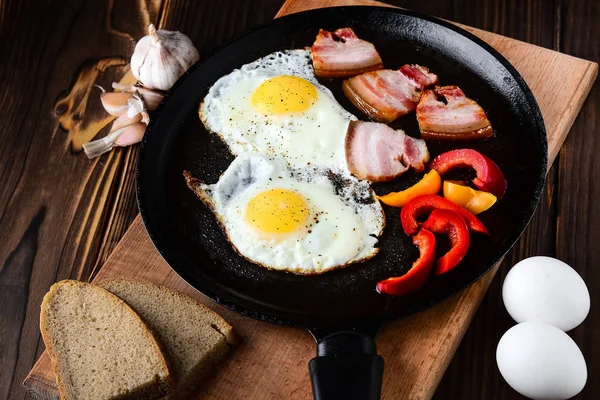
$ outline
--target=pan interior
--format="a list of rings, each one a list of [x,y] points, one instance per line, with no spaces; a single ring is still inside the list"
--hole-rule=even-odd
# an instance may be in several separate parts
[[[474,281],[492,267],[510,248],[521,234],[536,207],[544,182],[547,158],[546,136],[538,108],[528,88],[512,67],[449,24],[408,12],[371,7],[345,7],[312,11],[278,19],[239,38],[194,66],[167,95],[143,142],[138,165],[138,200],[144,223],[155,245],[172,268],[195,288],[231,308],[256,318],[304,326],[370,319],[382,319],[409,313],[428,307]],[[275,51],[311,46],[319,29],[334,30],[341,27],[352,27],[358,36],[375,44],[387,68],[395,69],[408,62],[424,65],[439,76],[442,85],[458,85],[484,108],[495,130],[495,137],[484,141],[449,143],[427,142],[432,157],[451,149],[462,147],[475,148],[496,161],[506,176],[508,187],[505,197],[480,217],[491,233],[490,237],[473,236],[468,256],[456,269],[442,276],[432,278],[415,294],[399,298],[382,295],[376,292],[375,285],[379,280],[404,274],[419,255],[410,238],[403,233],[399,220],[399,210],[384,205],[387,224],[380,242],[381,252],[371,260],[317,276],[300,276],[264,269],[245,260],[234,251],[219,227],[213,214],[185,185],[181,171],[188,170],[205,182],[215,182],[234,158],[221,139],[205,130],[197,115],[198,106],[212,84],[222,76],[243,65]],[[392,183],[375,185],[378,194],[405,188],[415,183],[420,177],[410,171]],[[341,105],[360,119],[366,119],[341,93],[341,80],[321,80],[322,84],[330,88]],[[411,136],[420,136],[413,113],[391,125],[403,129]]]

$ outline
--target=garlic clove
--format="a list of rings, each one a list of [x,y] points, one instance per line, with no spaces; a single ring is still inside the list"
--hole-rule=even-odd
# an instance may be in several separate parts
[[[158,105],[162,100],[164,96],[164,92],[157,90],[147,88],[143,86],[135,85],[122,85],[118,83],[113,82],[112,86],[114,90],[133,93],[133,92],[138,91],[140,94],[145,105],[147,110],[154,111]]]
[[[116,140],[114,144],[117,146],[125,147],[139,142],[142,140],[147,126],[143,122],[138,122],[127,127]]]
[[[128,106],[128,101],[133,97],[133,93],[121,92],[106,92],[103,88],[99,87],[104,91],[100,96],[101,102],[104,108],[109,114],[114,116],[119,117],[127,112]]]
[[[114,147],[114,143],[116,140],[127,127],[125,127],[109,134],[103,138],[86,143],[82,145],[85,155],[90,159],[97,157],[109,151]]]
[[[164,94],[149,89],[143,88],[138,88],[139,92],[141,95],[145,105],[146,105],[147,110],[152,111],[156,110],[157,106],[159,105],[163,98]]]
[[[137,114],[131,118],[126,114],[124,114],[119,117],[114,121],[112,126],[111,128],[111,132],[118,130],[122,128],[133,124],[142,121],[142,115],[143,114],[139,113]]]
[[[83,144],[84,152],[89,159],[92,159],[112,150],[115,146],[124,147],[141,141],[145,133],[146,125],[142,122],[136,122],[115,129],[114,123],[110,133],[106,137]]]
[[[126,85],[117,82],[113,82],[112,85],[113,90],[123,92],[129,92],[133,93],[136,89],[144,86],[139,86],[134,84]]]
[[[149,117],[144,103],[139,92],[136,91],[133,96],[128,102],[128,108],[127,115],[129,118],[133,118],[137,115],[141,115],[142,121],[144,123],[147,125],[149,122]]]
[[[150,24],[149,29],[149,34],[138,41],[133,55],[130,64],[133,75],[145,86],[152,89],[168,90],[199,58],[199,53],[187,36],[179,32],[155,29],[154,25]]]

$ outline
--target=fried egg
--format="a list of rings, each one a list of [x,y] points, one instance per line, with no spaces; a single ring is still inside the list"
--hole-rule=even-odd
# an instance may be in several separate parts
[[[346,182],[336,188],[328,171],[321,168],[290,169],[284,158],[245,153],[236,158],[215,184],[193,184],[188,178],[188,184],[196,193],[214,212],[227,238],[239,253],[250,261],[268,268],[309,275],[321,273],[373,257],[378,251],[376,244],[385,224],[383,211],[367,182],[355,180]]]
[[[314,165],[341,171],[346,170],[344,140],[350,121],[357,118],[340,106],[330,91],[315,79],[310,50],[288,50],[274,53],[245,65],[222,77],[211,87],[199,110],[200,117],[207,129],[220,135],[234,155],[253,152],[284,157],[292,167],[299,168]]]

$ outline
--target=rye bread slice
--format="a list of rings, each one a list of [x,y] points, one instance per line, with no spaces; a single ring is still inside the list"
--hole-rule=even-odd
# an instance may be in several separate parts
[[[137,313],[116,295],[96,285],[70,280],[64,280],[53,285],[45,296],[41,306],[40,325],[41,333],[57,379],[57,385],[62,399],[156,399],[163,398],[171,393],[173,384],[168,366],[159,344]]]
[[[97,284],[118,296],[135,309],[152,331],[161,344],[172,367],[175,381],[175,392],[168,398],[173,399],[185,399],[202,383],[201,378],[211,371],[227,354],[236,342],[232,327],[216,313],[188,296],[163,286],[148,282],[124,280],[105,280]]]

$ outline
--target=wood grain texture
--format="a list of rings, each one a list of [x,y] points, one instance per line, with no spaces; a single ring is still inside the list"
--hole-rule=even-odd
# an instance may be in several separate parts
[[[378,340],[379,351],[386,359],[386,372],[384,378],[384,398],[430,398],[494,275],[489,274],[475,285],[429,311],[389,324],[382,332]],[[314,344],[307,333],[290,328],[274,326],[256,322],[232,313],[200,296],[200,299],[230,320],[244,339],[244,345],[204,386],[204,398],[310,398],[310,387],[305,364],[314,354]],[[472,32],[497,46],[521,71],[537,96],[545,116],[550,137],[551,160],[555,157],[576,112],[590,86],[595,69],[588,63],[494,35],[469,27]],[[119,275],[148,279],[171,285],[193,296],[199,296],[171,272],[154,251],[140,222],[136,221],[107,263],[99,272],[97,278],[112,276],[117,270]],[[552,230],[553,201],[555,172],[551,171],[545,199],[528,231],[536,233]],[[29,388],[52,394],[52,373],[42,365],[48,361],[42,358],[27,382]],[[534,234],[527,234],[521,246],[510,256],[512,262],[525,256],[552,249],[552,241],[536,240]],[[487,333],[491,324],[499,325],[495,315],[502,312],[498,299],[499,287],[496,279],[495,295],[489,297],[489,305],[495,312],[478,324],[480,333]],[[559,70],[570,75],[567,96],[555,94],[558,83],[550,84],[549,77],[555,77]],[[464,370],[460,385],[449,383],[450,393],[438,393],[438,398],[465,398]],[[474,367],[487,371],[495,371],[492,351],[484,357],[468,357],[480,364]],[[315,6],[317,1],[298,1],[286,3],[287,11],[300,11],[300,7]],[[481,398],[481,394],[488,386],[472,384],[470,398]],[[511,393],[495,375],[492,387],[503,387],[503,394]],[[496,336],[484,341],[485,350],[495,346]],[[509,326],[510,322],[505,315],[500,325]],[[530,40],[538,37],[527,33],[524,39]],[[447,5],[444,11],[451,13],[454,7]],[[186,24],[184,16],[177,24]],[[539,28],[543,33],[549,28],[545,26]],[[582,80],[585,84],[579,86],[576,79]],[[549,45],[541,39],[538,44]],[[571,110],[563,114],[562,109]]]
[[[571,133],[560,153],[560,161],[558,170],[557,201],[556,252],[557,257],[574,267],[582,276],[590,288],[591,302],[590,314],[584,323],[569,333],[580,347],[586,359],[588,370],[588,381],[586,387],[579,398],[596,399],[600,396],[600,348],[597,343],[600,336],[600,274],[600,251],[598,245],[600,241],[600,203],[596,201],[600,195],[600,186],[595,175],[596,171],[600,171],[600,143],[597,139],[600,126],[600,84],[596,82],[574,125]],[[597,21],[600,14],[600,6],[599,2],[564,1],[562,5],[563,13],[559,45],[560,49],[576,56],[596,60],[600,60],[600,26]]]
[[[20,399],[24,396],[21,383],[30,366],[43,350],[39,334],[39,307],[43,294],[56,279],[85,277],[97,258],[99,239],[103,234],[112,201],[116,212],[122,212],[122,204],[112,190],[120,172],[119,166],[132,150],[117,151],[93,162],[72,152],[73,136],[59,129],[59,123],[53,111],[54,102],[63,89],[68,89],[83,65],[90,65],[101,59],[131,48],[132,42],[113,38],[101,29],[105,19],[105,6],[95,9],[82,2],[65,3],[56,1],[37,5],[34,10],[21,2],[3,2],[0,55],[3,62],[0,68],[0,80],[3,89],[0,95],[0,108],[4,111],[0,125],[0,233],[0,280],[3,294],[15,293],[0,310],[0,360],[3,366],[0,376],[0,398]],[[90,73],[97,74],[97,83],[104,84],[120,79],[122,72],[115,66],[106,65],[107,68],[91,69]],[[99,104],[73,114],[76,123],[82,123],[98,113]],[[97,46],[84,46],[80,40],[92,29],[97,31]],[[21,29],[26,26],[45,26],[44,34],[34,34],[37,29]],[[54,25],[45,21],[59,21]]]

